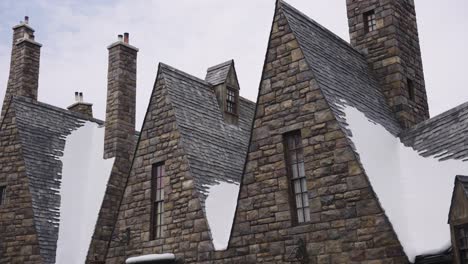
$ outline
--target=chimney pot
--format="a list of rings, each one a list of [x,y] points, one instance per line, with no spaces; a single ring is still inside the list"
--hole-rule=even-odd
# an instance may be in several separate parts
[[[129,44],[129,33],[125,32],[124,35],[124,43]]]
[[[29,24],[29,16],[25,16],[24,19],[25,21],[24,22],[25,24]]]
[[[78,102],[79,100],[79,93],[77,92],[75,92],[75,102]]]
[[[123,35],[119,34],[118,37],[118,41],[122,42],[123,40]]]

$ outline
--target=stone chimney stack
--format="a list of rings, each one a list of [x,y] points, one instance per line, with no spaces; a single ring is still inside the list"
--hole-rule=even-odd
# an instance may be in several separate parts
[[[125,33],[123,37],[120,34],[117,41],[109,46],[108,79],[106,114],[105,127],[104,158],[111,158],[115,157],[128,158],[132,155],[135,142],[135,117],[136,95],[136,66],[138,49],[129,44],[129,34]]]
[[[29,26],[29,18],[27,15],[19,24],[13,27],[13,39],[9,77],[1,114],[1,117],[3,117],[12,96],[23,96],[28,97],[37,101],[38,91],[39,67],[40,61],[40,52],[41,44],[35,41],[34,30],[33,28]]]
[[[75,92],[75,103],[69,106],[67,109],[73,112],[80,113],[88,117],[89,118],[93,118],[92,105],[92,104],[84,102],[83,99],[83,93],[81,92]]]
[[[393,0],[389,1],[379,0],[346,0],[351,44],[365,55],[370,67],[374,72],[387,99],[389,105],[393,111],[402,128],[408,128],[429,118],[429,112],[418,33],[414,0]]]

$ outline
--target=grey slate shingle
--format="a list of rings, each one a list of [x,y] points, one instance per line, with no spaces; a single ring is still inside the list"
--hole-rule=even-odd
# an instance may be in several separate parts
[[[231,125],[225,122],[214,92],[210,83],[187,74],[164,64],[160,64],[160,73],[163,77],[175,112],[176,120],[181,132],[183,145],[188,157],[190,169],[197,189],[202,196],[202,204],[204,200],[204,195],[208,187],[215,184],[219,181],[223,181],[239,183],[241,178],[247,151],[254,111],[255,104],[244,98],[239,99],[240,106],[239,126]]]
[[[66,137],[73,131],[84,125],[87,118],[80,114],[46,104],[32,101],[31,99],[23,97],[14,97],[10,107],[14,108],[16,117],[16,121],[23,152],[27,174],[30,184],[29,188],[31,193],[35,227],[38,234],[40,252],[46,264],[55,263],[56,252],[58,233],[58,226],[57,222],[59,218],[60,198],[59,194],[61,181],[62,163],[58,158],[63,156],[66,141]],[[102,125],[102,121],[92,119],[92,121]]]
[[[211,84],[212,85],[217,85],[222,83],[226,81],[231,65],[233,65],[234,61],[230,60],[223,63],[216,65],[212,67],[208,68],[206,78],[205,76],[205,81]]]
[[[424,157],[433,156],[442,160],[455,159],[468,160],[468,103],[464,103],[452,109],[423,122],[401,133],[400,138],[403,143],[407,146],[411,146],[416,150]]]

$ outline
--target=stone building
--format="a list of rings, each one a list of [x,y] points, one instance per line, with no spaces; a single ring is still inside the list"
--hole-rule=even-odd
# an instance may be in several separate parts
[[[347,43],[284,1],[276,3],[256,104],[242,97],[233,60],[209,68],[204,81],[161,62],[141,130],[135,133],[136,48],[130,45],[127,34],[109,47],[108,97],[105,122],[93,118],[90,104],[83,103],[81,93],[77,94],[77,102],[66,110],[36,102],[40,44],[34,41],[33,31],[26,22],[14,28],[12,64],[0,131],[0,263],[248,263],[465,263],[468,259],[467,177],[463,176],[468,168],[468,102],[432,118],[429,114],[413,0],[346,0],[351,43]],[[77,150],[76,146],[90,136],[100,149]],[[81,155],[99,155],[83,167],[75,164]],[[83,215],[77,220],[73,211],[78,205]]]

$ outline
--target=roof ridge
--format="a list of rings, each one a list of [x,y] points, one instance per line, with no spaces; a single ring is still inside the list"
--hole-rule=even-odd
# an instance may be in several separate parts
[[[207,69],[207,72],[215,70],[223,67],[226,66],[230,65],[234,63],[234,60],[232,59],[227,61],[226,61],[222,63],[212,66]]]
[[[87,120],[97,123],[101,125],[105,123],[105,122],[99,119],[95,118],[91,118],[83,114],[71,111],[67,109],[61,108],[47,103],[34,100],[27,97],[21,96],[17,96],[17,95],[12,97],[12,101],[19,101],[21,102],[31,104],[40,107],[55,111],[60,112],[67,115],[72,116],[76,118]]]
[[[172,73],[174,73],[180,75],[184,77],[200,83],[207,86],[211,87],[212,85],[204,80],[201,79],[176,68],[164,63],[160,62],[160,66],[163,74],[165,69],[166,70]]]
[[[430,123],[435,122],[440,119],[441,119],[446,116],[457,112],[463,109],[468,108],[468,102],[464,102],[466,103],[462,103],[435,116],[423,121],[408,129],[403,131],[400,135],[401,136],[402,136],[415,130]]]
[[[316,26],[320,29],[324,31],[328,34],[339,40],[339,42],[343,44],[352,50],[357,53],[363,58],[364,58],[362,53],[357,50],[348,42],[330,30],[323,26],[319,23],[301,11],[297,9],[293,6],[283,0],[279,0],[280,6],[280,8],[284,8],[282,7],[284,6],[290,9],[302,17]]]

